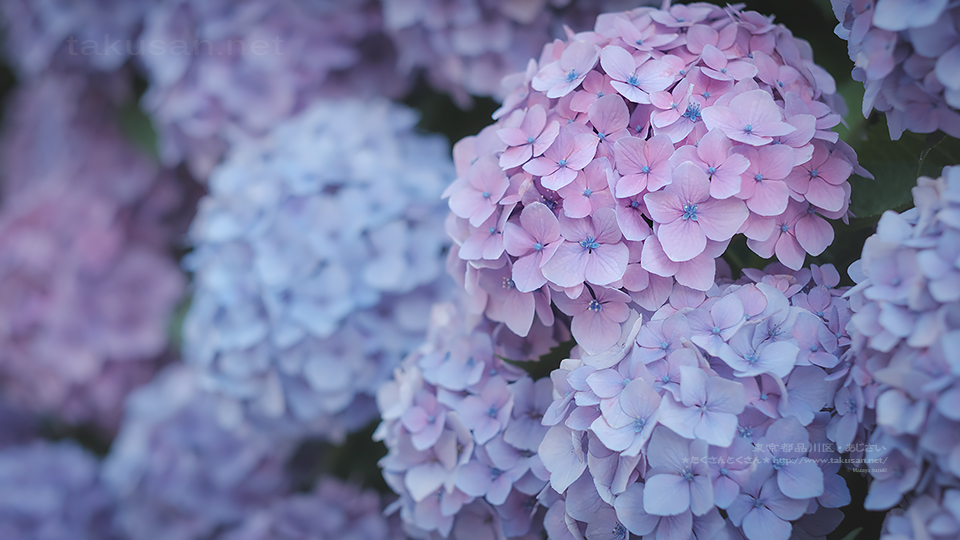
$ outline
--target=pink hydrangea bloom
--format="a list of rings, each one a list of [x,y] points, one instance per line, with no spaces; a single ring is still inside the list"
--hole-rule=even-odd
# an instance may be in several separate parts
[[[716,262],[736,235],[744,234],[751,249],[799,270],[808,254],[821,254],[834,237],[826,218],[844,218],[849,202],[848,178],[857,161],[830,130],[841,120],[833,81],[813,63],[808,47],[766,16],[696,3],[689,6],[644,7],[599,16],[592,31],[573,32],[544,46],[542,53],[508,81],[511,90],[494,116],[496,123],[455,145],[458,180],[448,192],[452,214],[447,224],[456,244],[448,266],[470,297],[470,306],[524,339],[538,327],[554,325],[551,301],[560,307],[628,294],[627,309],[654,308],[675,290],[708,291],[725,269]],[[575,325],[574,339],[595,354],[600,346],[617,347],[630,329],[630,318],[593,318],[598,335],[586,335],[587,312],[581,306],[557,319],[565,329]],[[688,305],[678,297],[676,310]]]

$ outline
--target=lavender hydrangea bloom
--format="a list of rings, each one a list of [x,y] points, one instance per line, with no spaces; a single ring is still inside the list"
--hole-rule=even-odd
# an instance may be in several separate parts
[[[67,69],[115,71],[131,56],[141,49],[135,43],[146,12],[153,2],[148,0],[10,0],[0,5],[4,28],[6,57],[22,76],[33,77],[50,68]]]
[[[381,515],[381,498],[374,492],[367,490],[362,491],[357,487],[332,478],[322,478],[312,493],[291,495],[275,502],[268,508],[261,509],[250,516],[239,526],[224,535],[224,540],[331,540],[335,539],[354,540],[402,540],[403,536],[400,530]]]
[[[864,83],[865,89],[862,112],[866,117],[873,108],[886,114],[891,138],[898,139],[905,130],[927,134],[939,129],[955,137],[960,136],[960,75],[960,39],[957,25],[958,7],[942,0],[915,2],[900,0],[832,0],[833,9],[839,21],[835,34],[848,41],[849,56],[855,63],[853,78]]]
[[[195,274],[195,295],[184,325],[184,358],[203,372],[206,386],[240,407],[243,415],[298,431],[308,430],[336,439],[376,417],[373,395],[404,355],[421,341],[429,308],[442,287],[445,242],[439,196],[452,171],[443,140],[413,134],[415,115],[407,109],[381,101],[321,102],[264,137],[239,147],[211,178],[211,194],[203,200],[190,234],[195,249],[186,264]]]
[[[181,193],[172,176],[161,171],[123,139],[116,126],[105,120],[113,113],[106,98],[77,78],[53,76],[35,81],[14,97],[13,123],[3,138],[4,204],[0,212],[0,374],[7,397],[28,409],[61,415],[67,422],[95,422],[110,431],[116,427],[124,398],[131,389],[149,380],[167,347],[168,322],[185,286],[182,274],[167,253],[175,230],[166,222],[180,203]],[[81,92],[75,103],[69,91]]]
[[[410,355],[396,371],[395,378],[383,385],[376,396],[383,420],[374,437],[385,442],[389,453],[380,461],[386,483],[401,496],[392,508],[398,509],[408,534],[415,538],[485,538],[524,537],[538,532],[545,510],[537,498],[549,478],[536,451],[545,431],[539,422],[549,402],[550,379],[531,381],[522,371],[500,360],[503,348],[494,342],[496,324],[470,315],[463,307],[440,303],[434,307],[427,341]]]
[[[226,425],[219,417],[216,398],[202,391],[198,375],[186,366],[175,365],[162,372],[149,384],[134,392],[128,401],[123,425],[104,463],[103,480],[116,498],[124,501],[116,513],[115,527],[124,537],[186,540],[207,538],[218,529],[238,524],[252,512],[263,507],[284,494],[287,485],[283,466],[292,449],[289,444],[272,439],[245,426]]]
[[[488,96],[503,99],[507,91],[500,83],[505,76],[525,70],[529,59],[536,56],[544,44],[557,37],[562,25],[568,25],[576,29],[588,26],[599,13],[612,9],[617,2],[603,1],[536,0],[524,2],[508,0],[474,0],[466,1],[434,0],[383,0],[384,25],[397,50],[402,70],[425,69],[430,83],[436,88],[449,92],[461,103],[467,103],[470,96]],[[653,5],[653,1],[629,3]]]
[[[445,192],[451,211],[450,231],[459,261],[456,277],[472,297],[472,305],[521,336],[536,323],[550,326],[535,306],[551,298],[564,314],[573,317],[572,334],[589,354],[604,351],[625,328],[625,294],[638,303],[654,303],[673,284],[707,292],[717,280],[717,260],[735,235],[744,234],[752,251],[799,271],[807,254],[820,255],[833,240],[833,230],[825,220],[845,217],[851,192],[847,181],[857,160],[831,129],[842,119],[831,77],[813,62],[810,45],[793,37],[789,30],[756,13],[704,4],[667,6],[663,9],[646,7],[598,16],[593,30],[569,35],[545,46],[537,60],[532,60],[494,116],[496,123],[454,145],[458,179]],[[767,350],[768,357],[790,357],[783,344]],[[742,335],[742,350],[752,347],[753,336]]]
[[[205,180],[233,141],[260,135],[308,106],[318,97],[397,95],[404,91],[408,83],[394,71],[396,61],[392,49],[381,34],[381,14],[374,0],[323,1],[221,0],[197,2],[186,0],[160,0],[148,11],[139,44],[143,52],[139,57],[149,84],[143,103],[159,130],[163,162],[173,165],[185,160],[196,177]]]
[[[539,495],[542,504],[549,507],[545,524],[550,538],[586,537],[626,539],[630,535],[675,538],[714,538],[726,529],[751,540],[791,538],[794,523],[809,514],[849,504],[850,494],[831,461],[840,457],[826,427],[840,413],[832,409],[839,380],[850,372],[849,339],[840,325],[838,339],[817,341],[818,351],[834,359],[817,365],[797,352],[809,331],[792,324],[800,315],[813,317],[807,324],[824,331],[849,319],[849,307],[831,277],[837,273],[832,267],[816,267],[793,273],[777,264],[764,271],[750,271],[739,281],[721,280],[705,294],[675,284],[672,294],[655,311],[632,305],[635,313],[617,344],[601,354],[590,354],[579,345],[552,375],[555,399],[542,420],[549,428],[539,448],[539,456],[549,473],[549,488]],[[763,366],[757,349],[776,346],[784,366]],[[732,351],[743,334],[750,338],[737,354]]]
[[[913,538],[926,533],[913,527],[925,527],[942,503],[948,510],[957,496],[945,488],[954,486],[960,475],[960,441],[957,437],[960,397],[957,387],[957,352],[960,341],[960,267],[957,259],[960,231],[960,167],[946,167],[940,179],[920,178],[913,192],[916,207],[902,214],[887,212],[882,216],[876,234],[866,241],[861,259],[848,270],[858,284],[847,293],[854,313],[848,323],[855,363],[842,381],[844,393],[838,392],[836,408],[844,413],[830,424],[827,432],[835,441],[850,444],[861,457],[883,464],[870,468],[872,481],[865,505],[868,509],[885,510],[898,504],[905,497],[911,497],[905,516],[890,516],[886,525],[887,534]]]
[[[28,538],[40,540],[96,540],[113,538],[110,523],[115,501],[99,479],[99,464],[95,457],[71,442],[57,442],[35,441],[27,444],[0,449],[0,535],[4,538]]]

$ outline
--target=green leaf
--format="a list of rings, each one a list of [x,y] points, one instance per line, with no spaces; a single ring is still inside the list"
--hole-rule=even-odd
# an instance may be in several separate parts
[[[549,377],[550,373],[559,367],[560,362],[564,359],[569,358],[572,350],[576,344],[574,340],[569,340],[552,347],[549,353],[542,355],[537,361],[522,361],[512,360],[501,357],[504,362],[524,370],[532,379],[537,380],[545,377]]]
[[[119,110],[118,119],[121,130],[125,136],[154,160],[159,160],[158,140],[156,132],[149,117],[134,103],[128,103]]]
[[[854,144],[861,165],[874,175],[875,179],[871,180],[857,176],[851,177],[852,195],[851,210],[859,217],[877,216],[887,210],[906,208],[912,204],[911,189],[915,186],[918,176],[939,177],[943,167],[960,162],[960,140],[938,133],[927,135],[904,132],[899,141],[891,141],[884,121],[878,121],[870,124],[865,130],[866,138]]]
[[[842,540],[855,540],[860,533],[863,529],[863,527],[858,527],[845,536]]]

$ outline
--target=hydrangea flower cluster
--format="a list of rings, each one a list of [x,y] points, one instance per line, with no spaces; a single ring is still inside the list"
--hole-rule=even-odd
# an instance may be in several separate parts
[[[492,538],[519,537],[540,532],[544,513],[536,495],[545,487],[548,474],[536,453],[545,429],[540,420],[551,400],[552,387],[549,378],[534,382],[520,370],[502,361],[503,347],[494,344],[494,324],[468,315],[466,310],[450,304],[438,304],[434,309],[427,341],[397,369],[395,379],[383,385],[377,396],[383,420],[374,437],[385,442],[389,452],[380,462],[386,482],[401,498],[395,503],[409,535],[415,538]]]
[[[920,133],[930,133],[939,129],[955,137],[960,137],[960,55],[960,22],[960,8],[944,0],[920,2],[905,0],[830,0],[839,22],[835,33],[848,42],[849,56],[854,62],[853,78],[864,83],[865,91],[862,108],[865,118],[873,108],[885,113],[891,138],[899,139],[904,130]]]
[[[850,188],[847,182],[857,158],[830,128],[840,122],[831,76],[813,63],[809,45],[757,13],[699,3],[600,15],[594,30],[546,45],[538,62],[533,62],[496,114],[497,123],[458,143],[454,149],[458,179],[445,191],[453,215],[447,227],[455,242],[464,286],[491,319],[504,323],[521,337],[530,329],[538,302],[554,300],[563,312],[574,317],[573,337],[592,354],[606,350],[621,332],[610,325],[604,334],[587,329],[588,320],[622,323],[627,315],[625,304],[677,282],[689,288],[707,291],[716,279],[716,260],[736,234],[745,234],[749,246],[764,258],[775,255],[786,267],[800,269],[807,253],[818,255],[833,241],[833,228],[824,218],[842,218],[848,210]]]
[[[849,370],[842,358],[850,340],[843,331],[850,314],[832,265],[793,273],[775,264],[765,272],[747,271],[749,279],[718,285],[706,294],[676,286],[666,303],[653,313],[635,313],[619,344],[599,355],[575,354],[552,373],[555,399],[542,418],[550,427],[539,447],[539,456],[550,475],[551,491],[540,495],[550,508],[544,524],[551,539],[584,538],[625,539],[632,535],[670,539],[715,538],[723,531],[752,540],[787,540],[797,528],[819,537],[831,531],[843,517],[838,508],[851,502],[845,482],[838,474],[841,456],[827,434],[833,413],[822,411],[833,406],[838,379]]]
[[[194,298],[184,324],[184,358],[204,372],[207,386],[242,407],[245,416],[333,438],[366,424],[376,416],[373,394],[406,354],[422,340],[430,306],[441,289],[446,241],[441,221],[444,211],[439,195],[453,173],[444,140],[413,133],[416,116],[409,110],[383,101],[320,102],[263,138],[239,146],[212,176],[209,189],[190,232],[195,249],[187,264],[194,273]]]
[[[0,449],[0,537],[12,539],[63,540],[104,540],[112,538],[110,523],[114,501],[99,479],[99,465],[96,458],[71,442],[57,442],[36,441],[26,444]]]
[[[956,536],[956,522],[949,534],[930,520],[935,507],[956,508],[956,485],[960,476],[960,388],[958,384],[960,329],[960,167],[947,167],[939,179],[920,178],[913,192],[916,207],[902,214],[887,212],[881,217],[877,233],[865,242],[862,259],[850,267],[850,274],[858,284],[848,293],[853,314],[849,326],[856,362],[838,395],[837,408],[850,410],[843,440],[863,442],[866,459],[884,463],[871,470],[872,480],[864,507],[871,510],[886,510],[898,504],[903,497],[924,494],[911,500],[907,516],[926,516],[910,522],[921,528],[904,538]],[[901,518],[892,518],[887,527],[892,531],[907,526]]]
[[[470,95],[503,98],[505,90],[500,83],[504,77],[524,70],[529,59],[537,55],[545,43],[549,42],[561,23],[575,25],[594,20],[604,2],[559,0],[537,0],[522,2],[507,0],[383,0],[384,25],[398,53],[401,69],[407,71],[417,68],[425,69],[432,87],[449,92],[461,103],[468,103]]]
[[[167,347],[168,322],[183,292],[185,278],[166,252],[172,235],[166,219],[181,197],[171,178],[163,175],[123,139],[115,126],[101,119],[110,115],[104,99],[72,77],[52,77],[37,81],[15,97],[13,125],[3,138],[4,204],[0,212],[0,379],[9,399],[32,411],[58,414],[67,422],[96,422],[109,430],[117,426],[124,397],[132,388],[149,380]],[[80,91],[76,98],[66,97],[71,88]],[[50,149],[63,150],[51,161]]]
[[[275,502],[268,508],[260,509],[245,520],[243,524],[222,536],[225,540],[403,540],[402,531],[381,514],[381,500],[376,492],[366,491],[332,478],[323,478],[312,493],[291,495]]]
[[[383,35],[380,8],[374,0],[356,0],[309,2],[294,0],[216,0],[197,2],[189,0],[161,0],[148,12],[141,40],[145,52],[140,57],[149,86],[142,102],[160,132],[163,162],[173,165],[186,160],[196,178],[206,179],[232,141],[263,133],[309,105],[317,96],[368,96],[403,92],[408,83],[395,73],[396,60]]]
[[[131,55],[142,50],[135,43],[145,14],[152,2],[148,0],[10,0],[0,3],[0,8],[5,36],[4,48],[6,59],[24,77],[36,76],[49,69],[68,69],[114,71],[121,67]]]
[[[113,495],[124,503],[117,508],[114,525],[118,533],[126,538],[149,538],[159,540],[198,540],[211,537],[214,532],[238,524],[253,512],[269,504],[286,492],[287,484],[283,466],[292,448],[246,426],[228,426],[217,417],[216,399],[201,391],[198,376],[187,367],[176,365],[166,369],[147,385],[135,391],[128,400],[123,426],[103,465],[103,480]]]

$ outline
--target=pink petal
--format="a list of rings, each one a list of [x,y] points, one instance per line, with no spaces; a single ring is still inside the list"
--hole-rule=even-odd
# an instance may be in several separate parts
[[[690,260],[703,252],[706,246],[706,238],[700,224],[690,219],[680,219],[659,226],[657,234],[661,241],[661,245],[666,255],[675,262],[682,262]]]
[[[557,162],[546,157],[539,157],[527,162],[523,166],[523,170],[535,176],[544,176],[552,174],[559,169]]]
[[[560,234],[559,223],[556,217],[550,209],[544,204],[540,202],[534,202],[525,206],[520,216],[520,221],[524,229],[529,232],[532,237],[544,244],[551,243],[560,240]]]
[[[718,200],[710,200],[700,203],[697,213],[698,221],[706,237],[712,240],[721,242],[731,239],[733,235],[737,233],[748,217],[749,213],[745,204],[736,198]]]
[[[745,178],[745,182],[754,182],[754,188],[753,195],[746,200],[746,205],[751,211],[763,216],[776,216],[784,213],[787,207],[790,195],[790,191],[785,182],[777,180],[769,180],[765,179],[760,181]]]
[[[542,266],[543,275],[550,281],[562,287],[572,287],[583,283],[587,264],[587,253],[579,244],[564,242],[557,250],[553,257]]]
[[[584,272],[586,281],[601,286],[609,284],[622,278],[629,260],[629,250],[625,244],[602,244],[600,248],[585,257],[586,261]]]
[[[571,325],[571,333],[579,345],[589,354],[598,354],[605,351],[615,344],[621,335],[621,327],[619,323],[614,323],[601,315],[601,313],[588,310],[573,318]]]
[[[680,219],[684,214],[682,209],[683,205],[678,196],[672,192],[660,191],[644,195],[644,202],[648,212],[653,220],[658,223],[669,223]]]
[[[708,253],[704,252],[690,260],[680,263],[675,275],[678,283],[690,288],[702,291],[707,291],[714,285],[716,274],[716,259]]]
[[[637,66],[634,57],[626,50],[618,46],[610,46],[603,48],[600,54],[600,64],[604,71],[612,78],[619,81],[626,81],[635,73]]]
[[[834,231],[831,225],[825,220],[816,215],[798,220],[795,228],[796,238],[802,248],[808,253],[815,256],[820,254],[834,241]]]

